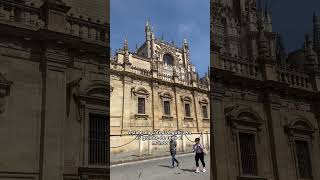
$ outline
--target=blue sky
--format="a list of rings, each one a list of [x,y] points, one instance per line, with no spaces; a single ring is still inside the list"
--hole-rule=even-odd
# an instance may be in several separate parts
[[[192,63],[196,66],[196,69],[202,77],[206,71],[207,72],[210,61],[210,5],[209,0],[110,0],[110,16],[110,25],[111,35],[110,42],[113,55],[115,50],[121,48],[123,45],[124,38],[127,37],[130,50],[134,52],[137,43],[139,47],[144,42],[145,38],[144,29],[147,19],[150,19],[152,27],[153,25],[156,37],[161,38],[162,34],[167,42],[173,42],[181,48],[184,37],[187,38],[190,48],[190,54]]]

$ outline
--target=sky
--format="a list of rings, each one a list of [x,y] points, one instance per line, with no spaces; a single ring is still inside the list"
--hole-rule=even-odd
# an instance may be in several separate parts
[[[182,47],[183,39],[186,38],[189,43],[191,61],[195,66],[201,77],[208,71],[210,60],[210,0],[110,0],[110,43],[113,56],[116,49],[122,48],[125,37],[127,37],[130,51],[134,52],[136,48],[136,43],[139,47],[144,42],[145,38],[144,28],[147,20],[149,19],[154,29],[156,38],[164,37],[164,40],[170,43],[173,41],[178,47]]]
[[[273,31],[281,34],[283,39],[284,45],[287,51],[290,52],[297,49],[301,48],[304,42],[304,38],[306,33],[312,33],[312,18],[314,10],[320,16],[320,0],[270,0],[273,22]]]

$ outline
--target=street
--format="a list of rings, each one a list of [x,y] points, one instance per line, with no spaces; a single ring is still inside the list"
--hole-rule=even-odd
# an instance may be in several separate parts
[[[171,157],[167,157],[159,159],[147,160],[139,162],[111,166],[111,180],[174,180],[195,180],[193,179],[202,180],[210,180],[210,155],[205,156],[206,170],[208,171],[206,172],[195,173],[195,165],[194,154],[185,154],[187,155],[176,156],[177,160],[180,161],[179,167],[171,168]],[[199,162],[200,166],[200,170],[202,170],[202,166],[200,160]]]

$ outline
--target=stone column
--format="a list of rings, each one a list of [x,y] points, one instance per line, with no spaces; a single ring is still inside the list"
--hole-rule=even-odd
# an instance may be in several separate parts
[[[280,112],[281,105],[280,100],[280,96],[270,91],[265,94],[264,107],[266,114],[267,120],[266,124],[268,131],[266,135],[269,136],[269,142],[269,146],[271,153],[271,163],[265,163],[268,159],[269,154],[264,154],[264,159],[261,155],[260,161],[262,161],[266,164],[270,164],[269,168],[273,168],[273,174],[275,179],[295,179],[294,172],[290,172],[290,168],[292,171],[292,164],[288,162],[290,159],[290,155],[288,155],[288,149],[287,142],[288,140],[285,134],[283,125],[281,123],[282,119],[281,118],[281,110]],[[281,170],[286,168],[286,171]]]
[[[142,156],[143,155],[144,145],[143,136],[141,136],[139,140],[139,156]]]
[[[186,139],[185,135],[182,135],[182,151],[185,152],[186,150]]]
[[[64,155],[64,151],[63,147],[64,141],[64,122],[66,119],[66,81],[65,68],[62,64],[48,62],[45,67],[46,75],[44,85],[45,90],[43,96],[45,99],[43,103],[43,107],[42,132],[42,147],[40,159],[40,163],[41,173],[40,178],[41,180],[54,179],[63,179]]]
[[[151,155],[152,155],[153,148],[152,141],[153,140],[148,140],[148,154]]]
[[[160,105],[161,103],[159,101],[159,84],[154,82],[150,82],[152,89],[152,101],[153,121],[153,130],[162,128],[159,125],[159,119],[160,119],[162,114],[160,113],[162,112],[161,109],[162,107]]]
[[[211,99],[210,103],[211,111],[211,116],[210,114],[211,120],[210,125],[212,130],[210,139],[211,139],[212,148],[210,152],[211,156],[211,175],[212,175],[211,179],[228,179],[228,173],[227,156],[226,151],[227,153],[226,144],[227,140],[226,139],[226,126],[227,126],[224,113],[224,97],[225,91],[222,85],[216,84],[212,84],[211,89]]]
[[[133,99],[133,95],[131,91],[132,91],[132,78],[124,75],[123,80],[123,101],[122,118],[122,133],[125,133],[130,130],[130,121],[131,111],[133,111],[131,106]]]
[[[194,109],[196,124],[197,131],[198,133],[200,132],[199,128],[200,124],[202,125],[202,123],[199,123],[200,120],[202,120],[201,115],[201,107],[200,109],[198,104],[199,102],[198,96],[198,92],[194,91],[192,91],[193,99]]]

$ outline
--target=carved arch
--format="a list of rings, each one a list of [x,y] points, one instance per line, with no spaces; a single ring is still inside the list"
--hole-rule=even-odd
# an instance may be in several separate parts
[[[316,129],[312,123],[307,119],[305,117],[301,117],[301,116],[293,120],[287,125],[285,126],[285,130],[289,136],[298,136],[296,135],[308,136],[312,138],[313,138],[314,134],[314,133],[316,130]]]
[[[264,123],[264,120],[260,117],[259,113],[254,110],[250,107],[249,106],[241,105],[242,106],[237,106],[229,107],[225,109],[225,115],[226,119],[230,124],[232,128],[240,128],[241,126],[245,127],[249,127],[258,131],[261,131],[261,128]]]
[[[173,99],[173,96],[170,92],[166,91],[164,92],[159,92],[159,96],[161,99],[165,98],[169,99]]]
[[[199,102],[199,104],[209,104],[209,100],[206,98],[202,98]]]
[[[137,87],[132,87],[131,92],[134,96],[141,95],[143,95],[147,97],[148,98],[150,94],[148,90],[145,88],[141,86]]]
[[[110,92],[110,89],[108,87],[101,85],[93,85],[89,87],[85,90],[84,94],[88,96],[103,97],[107,97],[109,92]]]
[[[188,101],[186,102],[192,102],[192,98],[188,95],[182,95],[181,97],[181,101],[184,102]]]

